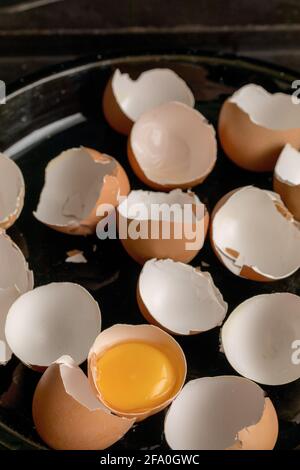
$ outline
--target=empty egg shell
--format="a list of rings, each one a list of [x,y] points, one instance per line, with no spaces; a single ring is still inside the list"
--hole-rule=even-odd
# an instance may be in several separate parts
[[[287,277],[296,271],[300,265],[300,229],[276,193],[251,186],[247,186],[236,190],[228,194],[221,199],[212,213],[211,236],[211,242],[215,252],[221,261],[232,273],[245,278],[257,281],[269,281],[281,279]]]
[[[105,449],[119,440],[132,426],[135,420],[118,417],[110,413],[99,401],[94,394],[86,376],[80,368],[68,357],[63,357],[46,369],[39,382],[34,393],[32,408],[33,419],[37,432],[45,443],[53,449],[62,450],[100,450]]]
[[[129,418],[133,418],[137,421],[141,421],[150,416],[161,411],[166,408],[180,391],[185,381],[187,365],[184,353],[178,343],[167,333],[153,325],[135,325],[117,324],[103,331],[96,339],[89,353],[88,362],[88,376],[91,384],[96,394],[101,402],[117,415]],[[160,346],[167,350],[176,365],[176,374],[177,374],[175,387],[171,396],[161,404],[150,409],[144,411],[133,413],[121,413],[111,408],[103,399],[101,392],[98,387],[97,382],[97,359],[101,355],[108,349],[118,344],[129,341],[137,341]]]
[[[0,229],[7,229],[12,226],[21,213],[24,204],[25,188],[24,178],[21,171],[15,162],[11,159],[0,153]]]
[[[132,80],[127,73],[122,73],[117,69],[108,83],[105,90],[103,98],[103,109],[106,119],[112,128],[123,134],[128,135],[135,121],[145,112],[164,103],[171,101],[179,101],[193,108],[195,102],[193,94],[185,82],[173,71],[169,69],[154,69],[143,72],[136,80]]]
[[[278,193],[286,206],[293,215],[296,220],[300,222],[300,153],[289,144],[287,144],[282,151],[275,167],[273,183],[274,190]]]
[[[289,293],[275,293],[260,295],[250,298],[238,306],[230,315],[222,327],[221,337],[223,350],[232,367],[242,375],[259,383],[270,385],[281,385],[291,382],[300,378],[300,365],[293,360],[293,342],[300,339],[300,297]]]
[[[278,422],[276,412],[270,399],[264,396],[264,392],[258,385],[251,381],[240,377],[230,376],[221,376],[217,377],[205,377],[190,381],[184,387],[172,404],[166,416],[164,429],[166,440],[171,449],[176,450],[270,450],[274,448],[278,434]]]
[[[285,144],[290,142],[295,148],[300,148],[300,108],[291,100],[291,95],[283,93],[277,93],[271,94],[261,87],[253,84],[248,84],[237,91],[225,101],[220,112],[218,125],[220,141],[225,152],[230,159],[242,168],[253,171],[273,171],[277,160]]]
[[[209,216],[205,206],[193,192],[184,193],[179,189],[167,193],[153,192],[140,190],[131,192],[128,196],[118,207],[119,236],[124,248],[133,259],[142,264],[147,260],[153,258],[163,259],[170,258],[176,261],[189,262],[195,257],[204,244],[208,226]],[[135,230],[140,233],[140,237],[131,232]]]
[[[96,336],[101,330],[101,314],[98,304],[86,289],[76,284],[64,282],[60,283],[53,283],[39,287],[20,296],[11,307],[7,316],[5,328],[5,334],[8,345],[16,356],[27,365],[41,369],[46,367],[63,355],[69,355],[73,357],[76,364],[80,364],[87,358],[89,350]]]
[[[188,265],[170,260],[159,260],[153,259],[146,262],[140,275],[137,288],[137,296],[139,307],[143,315],[149,322],[157,325],[172,333],[183,335],[194,334],[209,330],[221,324],[225,317],[228,308],[220,292],[216,287],[210,274]]]
[[[153,189],[166,190],[177,188],[187,189],[202,183],[212,170],[216,162],[217,152],[217,146],[214,127],[210,125],[202,114],[196,110],[178,102],[170,102],[144,113],[133,126],[128,142],[128,157],[132,168],[138,178]]]
[[[34,283],[32,271],[29,270],[28,265],[21,251],[5,232],[0,232],[0,251],[1,255],[0,272],[0,364],[5,364],[10,360],[12,353],[5,336],[5,323],[8,312],[11,306],[20,295],[32,289]]]
[[[50,161],[46,169],[45,178],[45,185],[41,193],[39,203],[34,215],[38,220],[56,230],[65,233],[79,235],[87,235],[93,233],[100,218],[97,214],[97,208],[102,204],[110,204],[116,208],[119,196],[126,196],[130,190],[129,182],[126,173],[118,162],[114,158],[91,149],[82,147],[66,150],[57,157]]]

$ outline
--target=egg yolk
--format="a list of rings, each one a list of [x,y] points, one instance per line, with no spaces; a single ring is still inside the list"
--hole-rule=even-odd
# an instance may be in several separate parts
[[[176,384],[176,375],[175,370],[168,356],[160,349],[156,345],[140,342],[126,342],[114,346],[106,351],[97,361],[97,385],[104,401],[113,409],[120,412],[139,412],[147,410],[161,404],[170,397],[173,390]]]

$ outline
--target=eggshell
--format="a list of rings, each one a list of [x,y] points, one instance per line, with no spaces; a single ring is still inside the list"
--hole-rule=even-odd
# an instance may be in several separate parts
[[[64,282],[65,283],[53,283],[39,287],[19,297],[11,307],[7,315],[5,329],[6,340],[9,346],[14,353],[23,363],[40,368],[46,367],[63,355],[72,355],[76,364],[80,364],[87,358],[88,352],[96,336],[101,330],[101,314],[98,304],[84,288],[76,284]]]
[[[293,215],[296,220],[300,222],[300,153],[289,144],[287,144],[282,151],[275,167],[273,183],[274,190],[278,193],[286,206]]]
[[[0,272],[0,364],[6,364],[10,359],[12,355],[12,352],[7,342],[5,334],[5,325],[8,312],[11,306],[20,295],[32,289],[34,281],[32,271],[30,271],[27,263],[21,251],[5,232],[0,230],[0,251],[1,255]]]
[[[128,142],[128,157],[132,168],[140,180],[153,189],[166,190],[177,188],[187,189],[202,183],[212,170],[216,162],[217,154],[217,146],[214,127],[209,124],[204,116],[198,111],[178,102],[169,102],[144,113],[133,126]]]
[[[149,322],[157,325],[174,334],[187,335],[194,334],[209,330],[221,324],[225,317],[228,308],[220,292],[216,287],[210,274],[192,266],[170,260],[160,260],[152,259],[146,262],[139,277],[137,288],[137,298],[140,311]]]
[[[289,293],[274,293],[255,296],[240,304],[230,315],[222,327],[221,337],[223,350],[232,367],[240,374],[259,383],[270,385],[281,385],[291,382],[300,378],[300,365],[292,362],[293,346],[293,341],[300,338],[300,297]]]
[[[170,258],[176,261],[188,262],[192,260],[203,246],[208,227],[209,217],[207,210],[194,193],[190,192],[185,193],[180,190],[174,190],[169,193],[152,192],[139,190],[131,192],[127,198],[118,206],[119,237],[124,248],[131,257],[140,264],[151,258]],[[132,223],[148,234],[147,238],[131,236]],[[168,210],[172,208],[176,209],[180,208],[175,218],[172,221]],[[162,211],[159,215],[150,211],[154,207],[161,207]],[[184,215],[185,209],[191,209],[192,214]]]
[[[128,135],[135,121],[146,111],[169,101],[179,101],[184,103],[189,106],[193,107],[195,102],[193,94],[184,81],[173,71],[169,69],[153,69],[143,72],[136,80],[132,80],[127,73],[121,73],[119,69],[116,70],[105,88],[103,99],[103,111],[106,119],[112,128],[123,134]]]
[[[87,235],[93,233],[101,217],[97,215],[97,208],[103,204],[110,204],[116,208],[120,196],[126,196],[130,190],[129,182],[126,173],[118,162],[114,158],[91,149],[82,147],[66,150],[57,157],[50,161],[46,169],[45,178],[45,185],[42,191],[37,209],[34,215],[39,221],[60,232],[77,235]]]
[[[103,331],[96,339],[90,351],[88,358],[88,376],[93,389],[101,402],[117,415],[129,418],[133,418],[137,421],[141,421],[150,416],[161,411],[166,408],[180,391],[185,381],[187,367],[184,353],[178,343],[168,334],[156,326],[148,325],[135,325],[117,324]],[[97,358],[101,355],[108,349],[117,344],[133,340],[144,341],[148,343],[153,343],[158,346],[160,346],[167,350],[170,356],[176,365],[177,379],[177,385],[173,395],[166,401],[160,405],[146,411],[138,413],[124,413],[120,414],[118,411],[111,408],[106,404],[101,395],[101,391],[97,388],[97,368],[96,366]]]
[[[36,388],[33,399],[32,411],[35,427],[42,440],[53,449],[64,450],[100,450],[105,449],[121,439],[132,426],[135,420],[114,416],[98,401],[93,392],[87,378],[83,372],[70,358],[66,357],[51,365],[43,374]]]
[[[205,377],[190,381],[184,387],[172,404],[166,416],[164,429],[167,442],[171,449],[176,450],[270,450],[274,448],[278,434],[278,422],[276,412],[269,398],[265,398],[264,392],[257,384],[241,377],[229,376],[220,376],[218,377]]]
[[[245,169],[253,171],[273,171],[277,160],[285,144],[289,143],[296,148],[300,148],[300,108],[291,100],[291,95],[283,93],[270,93],[258,85],[248,84],[237,91],[224,102],[219,117],[218,130],[221,144],[228,157],[239,166]]]
[[[287,277],[299,269],[300,263],[300,233],[299,228],[293,218],[276,193],[256,188],[251,186],[247,186],[231,192],[220,200],[212,214],[211,234],[211,242],[215,252],[224,265],[235,274],[256,281],[271,281]]]
[[[12,226],[19,216],[23,208],[25,192],[25,185],[23,176],[21,171],[15,162],[0,152],[0,229],[7,229]]]

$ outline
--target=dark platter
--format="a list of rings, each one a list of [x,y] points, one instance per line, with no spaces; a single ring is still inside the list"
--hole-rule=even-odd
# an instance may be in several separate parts
[[[36,206],[43,183],[44,169],[48,161],[65,149],[82,145],[93,147],[117,158],[127,171],[134,189],[143,187],[133,174],[128,164],[126,154],[126,138],[115,133],[104,120],[101,108],[101,99],[104,87],[114,68],[118,67],[134,76],[151,67],[170,67],[179,73],[191,87],[197,100],[197,107],[215,126],[220,107],[225,98],[236,89],[249,82],[260,84],[270,91],[283,91],[291,94],[291,84],[297,75],[262,63],[231,57],[215,56],[194,53],[119,57],[98,57],[75,64],[68,64],[49,71],[47,75],[33,77],[17,85],[8,97],[7,104],[0,106],[0,150],[9,153],[19,164],[24,174],[26,185],[25,207],[19,220],[8,232],[22,249],[35,275],[35,286],[55,281],[68,281],[78,282],[88,289],[100,304],[104,329],[115,323],[143,323],[143,318],[139,312],[135,295],[140,266],[128,257],[118,240],[99,241],[95,236],[85,238],[68,236],[48,229],[33,218],[32,213]],[[15,357],[5,366],[0,368],[0,443],[4,448],[19,449],[40,449],[45,447],[35,432],[31,417],[31,399],[39,374],[25,367]],[[224,268],[214,255],[207,238],[204,247],[192,263],[195,267],[205,262],[204,270],[210,271],[216,284],[229,304],[229,312],[242,301],[256,294],[285,291],[300,294],[300,271],[287,279],[274,283],[257,283],[236,277]],[[272,189],[272,174],[257,174],[241,170],[230,162],[219,149],[217,166],[203,184],[195,190],[210,211],[222,195],[237,187],[250,184],[263,188]],[[235,374],[219,349],[219,328],[200,335],[179,339],[188,360],[188,380],[207,375]],[[277,449],[293,449],[300,445],[300,425],[292,421],[300,410],[300,381],[280,387],[265,387],[277,410],[280,420],[280,431]],[[110,450],[138,449],[159,451],[167,448],[163,435],[163,412],[136,426]],[[66,252],[72,249],[83,250],[89,264],[65,264]]]

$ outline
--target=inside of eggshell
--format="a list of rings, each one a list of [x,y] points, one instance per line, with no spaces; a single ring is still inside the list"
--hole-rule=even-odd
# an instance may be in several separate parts
[[[61,362],[59,366],[60,370],[61,378],[66,392],[82,405],[92,411],[101,409],[109,414],[109,411],[97,398],[93,391],[89,382],[86,376],[82,370],[74,365]]]
[[[170,191],[169,193],[135,190],[131,191],[126,199],[118,206],[119,213],[124,217],[129,219],[144,220],[158,220],[169,221],[171,213],[172,220],[182,222],[182,216],[186,206],[193,209],[190,211],[186,211],[185,215],[187,218],[183,219],[187,222],[193,222],[198,219],[199,221],[204,217],[205,207],[194,193],[184,192],[179,189]],[[170,207],[174,207],[174,212],[170,212]]]
[[[262,417],[265,405],[265,399],[263,390],[253,382],[239,377],[229,376],[222,376],[218,377],[206,377],[188,382],[172,404],[167,414],[165,422],[165,437],[172,450],[224,450],[235,444],[239,431],[258,423]]]
[[[24,293],[33,287],[33,275],[31,271],[29,271],[25,258],[20,250],[6,234],[3,231],[0,235],[0,251],[1,255],[0,272],[0,289],[9,288],[15,286],[19,292]]]
[[[21,196],[23,190],[24,192],[24,182],[22,174],[20,170],[14,162],[14,161],[0,153],[0,221],[6,220],[9,216],[16,212],[20,203],[22,203],[19,199]]]
[[[284,183],[295,186],[300,184],[300,152],[298,151],[289,144],[286,144],[279,157],[276,164],[275,171],[275,177]]]
[[[130,138],[130,144],[135,158],[146,177],[153,182],[163,185],[186,184],[205,177],[212,169],[216,160],[217,150],[215,132],[212,126],[208,124],[204,116],[194,109],[177,102],[171,102],[153,109],[142,115],[133,127]]]
[[[88,352],[95,338],[101,329],[101,317],[98,305],[86,290],[77,284],[67,283],[53,283],[35,289],[19,297],[9,310],[6,321],[5,332],[7,341],[14,354],[23,362],[30,365],[46,367],[63,355],[69,355],[74,358],[76,364],[80,364],[87,358]]]
[[[236,191],[215,214],[212,227],[212,239],[217,249],[224,257],[225,263],[234,273],[239,274],[244,266],[251,267],[255,271],[272,279],[287,277],[300,267],[300,232],[293,220],[285,216],[280,209],[283,205],[276,194],[249,186]]]
[[[170,331],[179,334],[187,335],[196,332],[206,331],[216,326],[221,324],[225,317],[227,309],[227,305],[224,301],[220,292],[215,286],[209,273],[203,272],[188,265],[170,260],[149,260],[144,266],[139,279],[139,291],[143,302],[152,317],[162,326]]]
[[[51,225],[64,226],[78,224],[89,216],[95,207],[99,198],[104,181],[105,176],[114,173],[116,166],[116,162],[112,159],[100,159],[95,161],[87,149],[83,148],[74,148],[64,152],[50,162],[46,168],[45,179],[45,184],[41,193],[39,203],[36,211],[34,214],[38,220]]]
[[[228,318],[222,329],[222,345],[226,356],[232,366],[242,375],[263,384],[278,385],[290,382],[300,377],[300,365],[292,362],[293,342],[300,337],[300,297],[287,293],[276,293],[256,296],[239,305]]]
[[[20,295],[18,290],[14,286],[4,289],[0,289],[0,364],[6,364],[10,360],[12,356],[12,352],[10,348],[7,343],[5,333],[5,325],[8,312],[11,306],[14,302]]]
[[[143,113],[152,108],[170,101],[178,101],[184,103],[189,106],[193,107],[195,102],[193,94],[185,82],[173,71],[169,69],[153,69],[142,73],[135,81],[126,73],[121,73],[118,68],[113,75],[112,84],[112,89],[118,103],[122,110],[132,121],[136,121]]]
[[[250,118],[254,123],[267,128],[275,130],[286,130],[296,128],[300,128],[300,107],[292,101],[291,95],[283,93],[270,93],[260,86],[253,84],[249,84],[236,91],[229,100],[231,103],[235,103],[239,108],[249,115]]]

